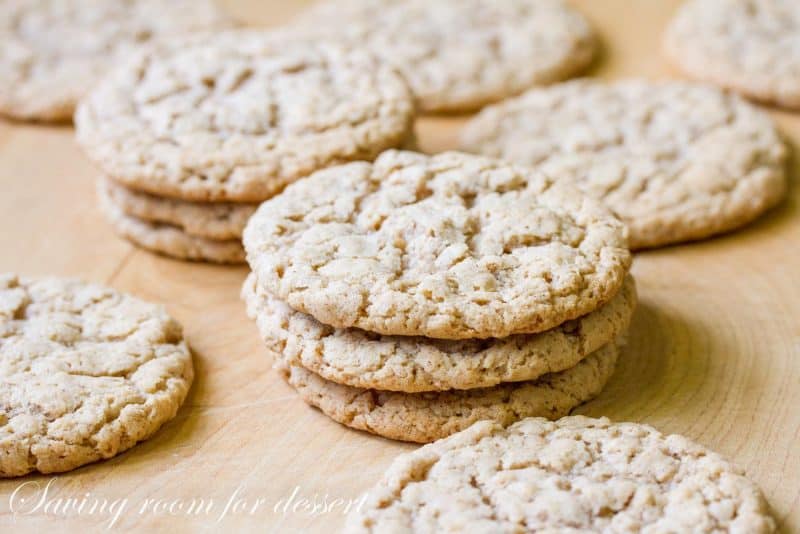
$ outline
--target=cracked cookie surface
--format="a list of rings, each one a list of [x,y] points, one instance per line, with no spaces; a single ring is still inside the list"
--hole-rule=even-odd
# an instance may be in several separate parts
[[[413,393],[392,392],[347,386],[328,381],[300,366],[290,363],[285,356],[276,353],[276,368],[306,403],[319,409],[330,418],[346,426],[396,440],[427,443],[462,430],[479,420],[487,419],[509,424],[522,418],[535,416],[555,419],[565,416],[574,408],[599,394],[613,373],[618,355],[617,345],[613,341],[586,357],[573,367],[560,372],[548,374],[531,381],[501,384],[488,388],[439,392]]]
[[[381,336],[354,328],[338,329],[327,326],[258,290],[255,276],[251,274],[243,287],[242,295],[247,305],[248,315],[256,321],[260,332],[269,349],[282,354],[284,359],[301,366],[333,382],[356,387],[405,392],[410,393],[491,387],[500,383],[532,380],[549,373],[561,371],[571,367],[627,330],[636,302],[636,290],[633,278],[629,276],[619,293],[596,311],[540,334],[518,335],[503,339],[473,340],[439,340],[413,336]]]
[[[530,532],[621,532],[772,533],[776,528],[760,490],[727,461],[715,453],[679,435],[664,435],[646,425],[572,416],[553,422],[540,418],[526,419],[509,426],[483,420],[462,432],[398,457],[369,494],[363,507],[349,515],[345,532],[490,532],[507,533]]]
[[[248,223],[243,236],[248,261],[263,289],[292,307],[334,327],[353,327],[388,335],[414,335],[450,339],[505,337],[513,334],[541,332],[595,310],[619,291],[630,263],[624,225],[597,202],[539,173],[486,158],[458,153],[446,153],[431,157],[416,153],[391,150],[381,155],[374,163],[359,162],[324,170],[287,188],[281,195],[262,204]]]
[[[107,219],[116,233],[136,245],[150,251],[177,259],[225,264],[239,264],[245,262],[245,254],[240,239],[213,239],[189,234],[183,228],[167,223],[150,221],[125,213],[108,191],[100,185],[98,193],[101,207]]]
[[[31,472],[50,473],[66,471],[97,460],[111,458],[149,437],[174,416],[188,393],[193,377],[191,354],[183,338],[181,326],[160,307],[101,286],[56,278],[27,279],[3,273],[0,277],[0,477],[20,476]]]
[[[690,76],[732,89],[752,98],[796,109],[800,107],[800,4],[794,0],[691,0],[683,5],[669,25],[664,37],[664,51],[666,56]]]
[[[66,121],[71,119],[76,103],[97,81],[130,53],[151,41],[196,31],[207,31],[231,27],[231,20],[210,0],[172,0],[168,2],[157,0],[3,0],[0,5],[0,114],[24,120]]]
[[[468,111],[521,92],[531,86],[554,82],[569,77],[587,66],[591,60],[596,46],[594,32],[584,17],[560,0],[436,0],[337,0],[318,3],[298,18],[295,25],[304,31],[347,39],[366,47],[399,69],[409,82],[423,111]],[[338,21],[334,28],[330,23],[331,19]]]
[[[609,83],[581,80],[529,92],[522,96],[486,109],[463,129],[461,149],[533,167],[559,180],[573,180],[589,195],[600,200],[629,225],[631,247],[637,249],[703,238],[742,226],[782,199],[786,190],[786,168],[787,150],[769,116],[743,100],[708,86],[683,82],[649,82],[637,80]]]
[[[162,223],[178,227],[187,235],[217,240],[241,239],[242,233],[248,219],[255,211],[257,204],[223,202],[205,203],[188,201],[166,197],[160,197],[130,189],[105,178],[99,184],[100,193],[127,215],[154,223]]]
[[[291,182],[322,168],[354,160],[371,160],[383,150],[402,145],[412,133],[414,102],[406,83],[396,71],[362,50],[337,44],[303,40],[282,32],[233,31],[172,40],[137,56],[110,75],[83,100],[76,113],[77,140],[106,176],[134,189],[185,200],[255,202],[269,198]]]

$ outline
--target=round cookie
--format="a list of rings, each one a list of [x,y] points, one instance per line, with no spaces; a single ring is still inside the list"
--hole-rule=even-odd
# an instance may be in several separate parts
[[[453,112],[468,111],[521,92],[527,88],[568,78],[587,66],[593,57],[596,46],[594,32],[584,17],[560,0],[436,0],[330,0],[313,6],[297,20],[297,27],[314,35],[336,36],[365,46],[398,68],[409,82],[424,112]]]
[[[243,239],[249,263],[263,289],[292,307],[334,327],[356,327],[385,335],[413,335],[449,339],[504,337],[514,334],[541,332],[595,310],[619,291],[630,263],[623,224],[598,203],[540,173],[486,158],[453,152],[432,156],[393,150],[383,153],[373,164],[360,162],[320,171],[262,204],[246,226]]]
[[[276,367],[305,402],[319,409],[330,418],[346,426],[396,440],[427,443],[462,430],[479,420],[488,419],[507,424],[525,417],[545,417],[555,419],[565,416],[574,408],[599,394],[613,373],[618,355],[617,345],[612,342],[588,356],[573,367],[560,372],[544,375],[536,380],[503,384],[488,388],[421,393],[403,393],[351,387],[328,381],[302,367],[289,363],[283,355],[276,353]]]
[[[172,40],[137,56],[109,76],[82,101],[75,115],[78,141],[107,177],[134,189],[185,200],[255,202],[269,198],[291,182],[322,168],[353,160],[370,160],[388,148],[402,145],[413,130],[414,101],[404,80],[396,71],[362,50],[340,44],[305,41],[287,34],[252,31],[237,31]]]
[[[127,215],[150,222],[166,224],[178,227],[188,235],[217,240],[241,239],[242,233],[248,219],[255,211],[257,204],[215,202],[217,203],[204,203],[187,201],[166,197],[160,197],[130,189],[116,183],[105,177],[99,185],[104,195]]]
[[[350,533],[383,532],[498,532],[679,532],[708,533],[735,532],[755,534],[775,532],[775,525],[761,491],[735,467],[715,453],[679,435],[664,436],[650,426],[633,423],[612,423],[608,419],[571,416],[553,422],[540,418],[525,419],[507,427],[492,421],[481,421],[462,432],[398,457],[366,498],[365,504],[349,514],[345,531]]]
[[[149,437],[174,416],[188,393],[193,377],[191,354],[183,338],[181,326],[160,307],[98,285],[54,278],[29,279],[5,274],[0,276],[0,477],[14,477],[33,472],[50,473],[66,471],[94,461],[111,458]]]
[[[255,276],[251,274],[245,283],[242,292],[250,317],[256,320],[260,332],[270,350],[281,353],[286,360],[301,366],[330,381],[350,386],[411,393],[492,387],[500,383],[532,380],[548,373],[562,371],[575,365],[585,357],[613,340],[627,330],[636,302],[636,289],[632,276],[628,277],[620,292],[598,310],[539,334],[513,336],[502,339],[453,341],[401,336],[381,336],[357,329],[336,329],[320,323],[308,315],[296,311],[257,288]]]
[[[634,80],[611,83],[582,80],[531,91],[517,98],[484,110],[463,129],[461,145],[462,149],[532,167],[559,180],[574,181],[587,194],[601,200],[629,226],[631,248],[638,249],[703,238],[742,226],[775,204],[785,195],[787,150],[769,116],[739,98],[709,86],[677,81],[653,82]]]
[[[116,233],[142,248],[177,259],[225,264],[239,264],[245,262],[245,254],[240,240],[236,239],[222,240],[210,239],[189,234],[179,227],[167,224],[152,222],[128,215],[119,208],[110,197],[105,196],[104,188],[100,192],[101,207]]]
[[[794,0],[690,0],[681,7],[665,32],[663,50],[668,59],[692,77],[729,88],[754,99],[792,108],[800,108],[800,4]]]
[[[135,1],[101,0],[3,0],[0,4],[0,91],[0,113],[19,120],[70,121],[77,102],[99,79],[129,54],[149,41],[195,31],[219,30],[231,26],[233,22],[210,0],[139,0]]]

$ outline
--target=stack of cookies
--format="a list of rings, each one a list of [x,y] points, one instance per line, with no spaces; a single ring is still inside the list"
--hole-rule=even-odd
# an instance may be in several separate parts
[[[356,162],[320,171],[261,205],[246,226],[243,241],[252,272],[243,289],[243,298],[281,372],[304,400],[345,425],[399,440],[429,442],[465,428],[479,419],[491,419],[505,424],[525,416],[559,417],[600,392],[612,373],[618,354],[617,342],[627,329],[636,301],[624,225],[596,201],[541,173],[483,157],[454,152],[428,156],[412,152],[389,150],[372,163]]]
[[[287,184],[325,167],[356,160],[372,160],[385,149],[402,146],[413,136],[414,100],[402,76],[366,52],[341,44],[313,42],[283,34],[248,31],[232,31],[214,35],[193,36],[164,42],[138,55],[103,81],[80,105],[75,117],[78,141],[104,174],[99,187],[103,208],[117,232],[141,247],[176,258],[236,264],[245,261],[241,240],[243,226],[258,204],[280,192]]]

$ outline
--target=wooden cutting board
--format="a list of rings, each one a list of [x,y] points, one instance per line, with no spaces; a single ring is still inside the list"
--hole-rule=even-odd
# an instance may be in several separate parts
[[[0,123],[0,270],[35,275],[68,275],[108,284],[149,300],[163,302],[183,324],[195,354],[197,380],[183,410],[151,440],[114,459],[56,477],[34,477],[0,482],[0,533],[13,530],[39,532],[49,528],[86,532],[115,528],[179,532],[214,531],[335,531],[343,522],[343,508],[374,483],[396,455],[415,448],[346,429],[304,405],[272,370],[237,293],[247,270],[186,263],[157,257],[116,238],[100,215],[93,195],[96,172],[73,143],[71,128]],[[629,340],[612,381],[599,398],[578,410],[584,414],[651,423],[663,431],[682,433],[736,461],[763,488],[784,532],[800,531],[800,223],[796,160],[790,199],[756,223],[735,234],[700,243],[639,254],[634,267],[642,297]],[[674,76],[659,55],[660,33],[678,1],[582,0],[575,4],[594,21],[602,34],[604,51],[593,73],[604,78]],[[306,2],[227,0],[237,17],[253,25],[279,25]],[[452,149],[462,118],[421,119],[418,131],[423,151]],[[800,140],[800,113],[773,112],[789,140]]]

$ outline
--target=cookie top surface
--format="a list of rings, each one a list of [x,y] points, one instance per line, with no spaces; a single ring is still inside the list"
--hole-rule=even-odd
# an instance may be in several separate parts
[[[334,327],[355,327],[387,335],[414,335],[450,339],[502,337],[517,333],[536,333],[591,312],[618,292],[630,263],[623,224],[598,203],[545,175],[487,158],[452,152],[429,157],[415,152],[387,151],[373,163],[358,162],[322,171],[287,188],[281,195],[262,204],[245,227],[244,242],[248,260],[262,288],[292,307]]]
[[[353,160],[371,160],[386,148],[401,145],[411,132],[414,112],[413,99],[402,76],[364,51],[342,45],[301,40],[286,33],[235,31],[171,40],[138,55],[111,74],[82,101],[76,114],[77,139],[106,175],[135,189],[189,200],[258,202],[275,194],[288,183],[327,166]]]
[[[584,17],[560,0],[496,0],[489,2],[478,0],[337,0],[318,3],[297,19],[297,26],[315,34],[333,34],[362,44],[395,65],[409,81],[422,109],[429,111],[467,111],[518,93],[532,86],[564,79],[585,67],[592,59],[595,47],[594,32]],[[333,28],[329,20],[337,20]]]
[[[0,66],[0,113],[20,119],[69,120],[79,99],[109,70],[128,54],[148,41],[195,31],[219,29],[231,26],[231,21],[216,6],[212,0],[179,0],[167,2],[156,0],[4,0],[0,5]]]
[[[691,76],[733,89],[753,98],[793,108],[800,108],[800,4],[794,0],[690,0],[681,7],[667,29],[664,39],[664,50],[668,58]]]
[[[413,336],[380,336],[356,328],[336,329],[325,325],[258,290],[255,277],[251,274],[241,291],[250,316],[256,320],[259,330],[272,351],[281,353],[289,360],[329,380],[350,386],[412,393],[489,387],[504,382],[515,382],[535,379],[548,373],[561,371],[575,365],[591,353],[613,340],[627,329],[636,303],[636,290],[633,278],[629,276],[619,293],[596,311],[543,333],[488,340],[439,340]]]
[[[775,531],[760,490],[717,454],[679,435],[666,436],[645,425],[574,416],[552,422],[539,418],[526,419],[507,427],[488,421],[479,422],[463,432],[398,457],[370,493],[364,506],[348,518],[348,532],[435,532],[468,530],[476,532],[607,532],[736,532],[763,533]]]
[[[461,145],[465,150],[529,165],[557,179],[574,180],[587,194],[601,200],[629,225],[631,248],[640,248],[704,237],[741,225],[777,202],[787,189],[785,171],[787,151],[770,117],[741,99],[708,86],[683,82],[650,82],[635,80],[609,83],[581,80],[530,91],[515,99],[487,108],[463,129]]]
[[[0,477],[18,476],[35,471],[44,473],[64,471],[99,459],[111,457],[148,437],[174,415],[187,394],[193,378],[191,355],[183,338],[181,326],[160,307],[101,286],[53,278],[29,279],[0,274]]]
[[[277,354],[276,367],[305,402],[320,409],[326,416],[343,425],[394,440],[422,443],[428,443],[463,430],[480,420],[491,420],[507,425],[526,417],[543,417],[555,419],[568,415],[574,408],[598,395],[613,374],[619,351],[613,342],[602,347],[570,368],[529,381],[506,383],[487,388],[420,393],[405,393],[352,387],[328,381],[302,367],[287,361],[286,355]]]

